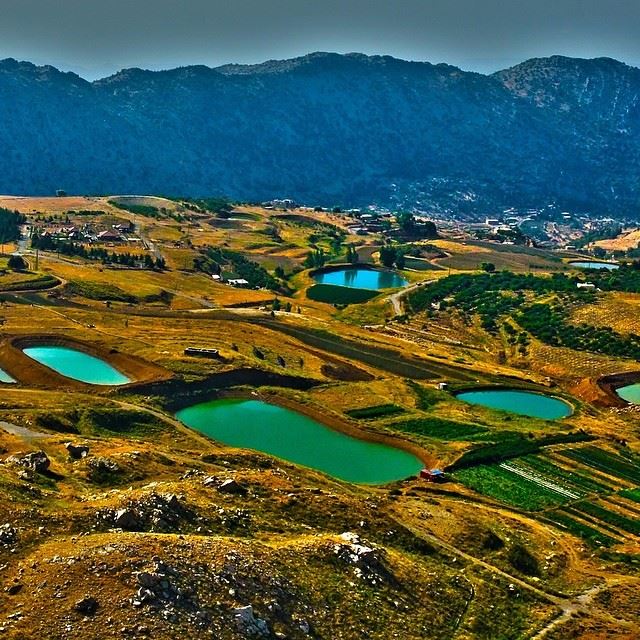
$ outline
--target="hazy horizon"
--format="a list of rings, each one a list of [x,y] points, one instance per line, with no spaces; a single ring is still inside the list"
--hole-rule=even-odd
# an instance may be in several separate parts
[[[450,64],[468,71],[491,73],[534,57],[560,55],[585,58],[608,57],[640,67],[640,3],[625,0],[614,0],[605,4],[598,0],[514,0],[507,4],[500,0],[405,0],[397,3],[386,0],[328,0],[322,4],[308,0],[238,0],[231,6],[218,0],[157,0],[152,3],[131,3],[124,0],[114,0],[108,4],[91,0],[66,0],[55,5],[45,0],[4,0],[0,36],[0,58],[14,58],[73,72],[90,81],[129,67],[157,70],[193,65],[256,64],[269,60],[289,59],[317,51],[387,55],[406,60]]]

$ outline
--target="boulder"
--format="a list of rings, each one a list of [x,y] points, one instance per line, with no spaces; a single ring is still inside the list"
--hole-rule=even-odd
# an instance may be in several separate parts
[[[253,607],[250,605],[247,606],[235,608],[233,612],[237,627],[239,632],[247,636],[255,638],[267,638],[271,636],[267,622],[254,616]]]
[[[3,545],[8,546],[12,545],[16,543],[18,539],[18,533],[17,529],[8,523],[0,526],[0,544]]]
[[[90,596],[85,596],[85,597],[77,601],[74,606],[75,610],[80,613],[87,616],[91,616],[95,614],[99,606],[98,601],[94,598]]]
[[[136,513],[131,509],[124,508],[116,511],[114,515],[113,523],[115,527],[130,531],[136,531],[140,526],[139,520]]]
[[[228,479],[221,483],[218,488],[219,492],[228,494],[237,495],[246,495],[248,490],[234,479]]]
[[[72,459],[81,459],[87,457],[90,449],[87,445],[77,445],[69,442],[64,445]]]
[[[14,463],[38,473],[44,473],[50,468],[50,461],[45,452],[40,450],[38,451],[29,453],[23,456],[12,456],[9,460]]]

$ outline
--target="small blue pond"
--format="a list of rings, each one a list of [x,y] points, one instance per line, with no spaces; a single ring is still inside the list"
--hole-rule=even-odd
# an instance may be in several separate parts
[[[622,387],[617,389],[617,393],[621,398],[630,403],[635,404],[640,404],[640,383],[636,383]]]
[[[561,399],[535,392],[501,389],[491,389],[465,392],[457,394],[457,398],[466,402],[530,417],[553,420],[569,417],[573,412],[571,405]]]
[[[97,385],[123,385],[132,381],[105,361],[75,349],[58,346],[41,346],[39,347],[28,347],[23,350],[26,355],[64,376],[87,383]]]
[[[378,290],[405,287],[409,282],[393,271],[381,270],[352,267],[350,268],[339,269],[317,273],[312,276],[317,283],[349,287],[353,288],[373,290]]]
[[[0,369],[0,383],[7,383],[9,384],[16,383],[16,380],[7,373],[4,370]]]

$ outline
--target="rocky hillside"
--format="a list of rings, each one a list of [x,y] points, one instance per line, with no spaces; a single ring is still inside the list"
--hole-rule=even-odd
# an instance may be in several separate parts
[[[297,59],[251,66],[190,67],[161,72],[130,69],[93,83],[55,69],[7,60],[0,62],[0,192],[42,194],[61,188],[71,192],[155,192],[179,195],[225,194],[242,199],[289,197],[311,203],[355,205],[373,202],[422,206],[482,213],[500,205],[533,206],[555,201],[562,206],[619,214],[635,212],[638,200],[640,71],[609,59],[577,60],[557,57],[530,61],[490,76],[464,72],[452,66],[410,62],[390,58],[316,53]]]

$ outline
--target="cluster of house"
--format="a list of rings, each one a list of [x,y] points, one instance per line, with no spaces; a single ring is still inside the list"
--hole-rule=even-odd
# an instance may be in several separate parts
[[[32,235],[38,235],[41,237],[49,237],[59,240],[65,240],[90,244],[126,244],[137,243],[142,240],[133,233],[135,229],[134,223],[117,224],[107,228],[97,228],[92,225],[85,225],[79,226],[71,224],[52,226],[54,225],[34,226],[32,230]]]

